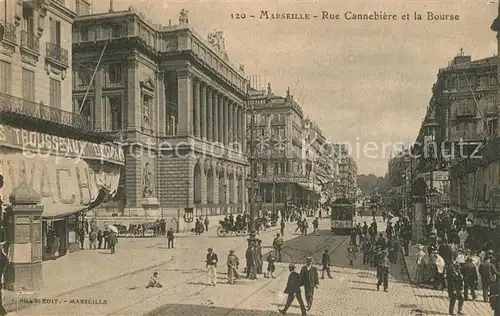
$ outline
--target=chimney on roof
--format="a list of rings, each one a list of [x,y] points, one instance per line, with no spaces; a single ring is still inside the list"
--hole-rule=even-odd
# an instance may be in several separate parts
[[[114,12],[113,7],[113,0],[110,0],[110,6],[109,10],[110,14],[112,12]]]

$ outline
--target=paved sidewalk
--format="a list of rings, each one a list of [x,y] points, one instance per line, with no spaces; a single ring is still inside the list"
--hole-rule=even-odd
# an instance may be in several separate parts
[[[245,237],[216,237],[216,229],[212,229],[200,236],[188,232],[176,234],[176,248],[167,250],[167,242],[165,238],[120,238],[116,254],[111,255],[109,250],[102,249],[92,250],[85,250],[69,254],[56,260],[43,262],[43,287],[36,293],[29,293],[23,294],[10,291],[4,291],[4,303],[7,311],[13,311],[20,307],[25,307],[26,304],[18,303],[19,299],[42,298],[53,298],[116,279],[138,274],[167,264],[187,251],[198,249],[204,254],[207,247],[211,246],[215,248],[236,244],[246,244]],[[278,229],[274,227],[260,236],[274,235]]]

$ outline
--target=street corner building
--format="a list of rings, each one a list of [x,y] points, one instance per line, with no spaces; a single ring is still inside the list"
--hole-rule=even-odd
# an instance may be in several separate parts
[[[71,63],[72,47],[68,39],[72,37],[72,24],[77,14],[88,13],[89,3],[83,0],[69,1],[15,1],[7,0],[0,9],[2,34],[0,46],[0,173],[5,181],[1,191],[2,209],[2,220],[9,244],[12,266],[6,273],[7,288],[36,288],[41,284],[41,261],[50,256],[48,252],[51,235],[57,235],[60,240],[59,255],[63,255],[76,249],[77,233],[83,226],[84,214],[101,203],[113,198],[118,190],[121,170],[125,163],[125,157],[120,145],[107,135],[94,131],[88,116],[81,113],[72,101],[73,71]],[[32,273],[39,277],[22,277]]]
[[[301,105],[295,100],[289,88],[286,92],[286,96],[277,95],[272,91],[271,84],[267,82],[267,89],[260,86],[260,76],[253,75],[248,77],[249,84],[248,93],[248,130],[247,145],[253,178],[259,181],[259,192],[257,199],[261,209],[271,209],[275,212],[285,211],[292,206],[311,208],[325,202],[337,188],[336,184],[340,183],[339,174],[339,155],[337,145],[328,142],[317,124],[304,116]]]
[[[73,28],[73,65],[74,69],[73,94],[76,103],[81,104],[85,98],[84,111],[93,129],[107,134],[120,135],[125,155],[125,165],[122,184],[123,192],[117,200],[98,207],[99,221],[110,222],[119,220],[134,223],[162,218],[177,231],[193,229],[193,217],[213,216],[211,222],[215,223],[228,213],[245,212],[247,199],[245,187],[248,165],[245,151],[247,86],[242,66],[236,67],[230,61],[225,50],[223,31],[215,31],[206,36],[201,36],[190,26],[186,10],[180,13],[178,24],[158,25],[149,23],[141,13],[131,8],[125,11],[76,16]]]
[[[498,92],[500,88],[498,82],[499,60],[498,55],[474,61],[461,50],[450,62],[447,67],[439,69],[437,79],[432,88],[432,96],[419,132],[414,148],[411,148],[413,156],[406,155],[410,166],[405,170],[406,180],[410,179],[412,190],[406,190],[406,198],[413,201],[415,205],[413,216],[416,240],[429,233],[424,229],[428,217],[435,219],[442,208],[446,208],[464,222],[476,238],[475,242],[481,244],[488,240],[498,240],[498,218],[500,202],[499,133],[499,121]]]

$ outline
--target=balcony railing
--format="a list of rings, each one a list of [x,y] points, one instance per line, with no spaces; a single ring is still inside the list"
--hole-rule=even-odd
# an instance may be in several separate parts
[[[27,48],[36,52],[39,52],[39,39],[36,35],[28,33],[27,31],[21,31],[21,44],[20,42],[21,47],[23,47]]]
[[[0,23],[4,25],[4,40],[11,41],[9,42],[17,43],[16,28],[16,26],[7,22],[0,20]]]
[[[46,57],[54,60],[64,65],[68,66],[68,51],[64,49],[59,45],[52,43],[46,43]]]
[[[26,100],[9,95],[0,93],[0,116],[9,113],[23,115],[33,118],[51,122],[71,127],[83,131],[90,131],[89,126],[88,118],[84,116],[45,105],[42,103],[38,103]]]

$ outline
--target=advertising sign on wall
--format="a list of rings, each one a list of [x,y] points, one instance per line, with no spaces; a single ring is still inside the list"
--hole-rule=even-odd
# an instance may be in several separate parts
[[[21,151],[7,148],[0,148],[1,163],[0,171],[4,176],[3,200],[8,203],[8,198],[13,189],[25,181],[41,195],[44,208],[43,217],[57,217],[73,213],[86,208],[97,199],[101,188],[112,194],[116,193],[118,187],[120,174],[120,165],[108,163],[104,164],[96,163],[92,165],[89,161],[79,159],[53,156],[43,157],[36,155],[27,158]]]

